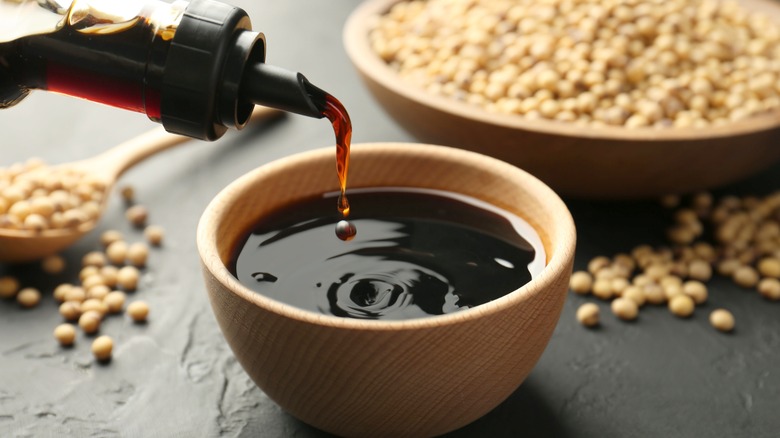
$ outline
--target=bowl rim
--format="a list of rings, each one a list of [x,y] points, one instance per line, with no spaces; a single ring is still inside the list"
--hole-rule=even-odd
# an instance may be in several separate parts
[[[574,221],[564,202],[551,188],[527,172],[500,160],[470,151],[443,146],[414,143],[387,143],[365,143],[352,145],[360,154],[380,156],[390,153],[401,154],[413,154],[424,151],[427,158],[439,157],[459,160],[477,167],[490,166],[502,166],[521,181],[524,190],[540,201],[556,222],[557,233],[554,246],[545,249],[548,261],[541,273],[523,286],[490,302],[455,313],[402,320],[365,320],[321,314],[294,306],[260,294],[243,285],[229,271],[220,258],[215,237],[220,226],[219,209],[237,202],[242,188],[251,185],[254,180],[264,177],[275,169],[283,168],[287,169],[311,160],[333,160],[333,147],[315,149],[287,156],[261,166],[239,177],[224,188],[213,198],[204,211],[199,221],[196,234],[196,243],[203,269],[208,271],[228,292],[241,300],[283,317],[309,324],[349,330],[374,331],[391,331],[424,329],[445,326],[482,318],[488,315],[513,307],[537,294],[550,293],[550,286],[564,276],[570,274],[576,243],[576,234]]]
[[[365,0],[347,18],[342,35],[346,53],[357,70],[363,75],[391,92],[416,103],[455,117],[471,119],[483,124],[501,128],[535,132],[564,137],[615,140],[626,140],[638,142],[658,142],[692,140],[704,140],[742,135],[780,128],[780,108],[735,122],[703,128],[679,128],[659,129],[651,127],[628,128],[616,126],[594,127],[543,119],[530,119],[517,115],[493,113],[477,106],[442,96],[434,95],[423,88],[403,79],[371,49],[367,35],[378,16],[386,12],[395,4],[407,0]],[[766,0],[742,0],[740,6],[755,10],[771,12],[773,21],[780,25],[780,5]]]

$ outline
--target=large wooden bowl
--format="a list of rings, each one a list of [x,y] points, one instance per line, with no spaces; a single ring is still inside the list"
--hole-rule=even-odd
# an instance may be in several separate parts
[[[282,408],[307,423],[340,436],[369,437],[433,436],[464,426],[496,407],[520,385],[542,354],[558,320],[567,291],[575,245],[575,227],[566,206],[552,190],[531,175],[499,160],[457,149],[415,144],[359,145],[353,148],[350,187],[402,186],[447,190],[473,196],[520,215],[539,232],[548,258],[544,272],[523,287],[489,303],[454,314],[401,321],[370,321],[335,317],[302,310],[260,295],[241,285],[226,267],[236,247],[260,217],[289,203],[337,189],[333,149],[312,151],[270,163],[236,180],[215,197],[203,215],[198,228],[197,243],[211,305],[225,337],[242,366],[261,389]]]
[[[561,194],[594,198],[644,198],[670,193],[683,193],[725,185],[767,168],[780,159],[780,111],[723,126],[700,129],[628,129],[619,127],[587,128],[561,122],[526,119],[520,116],[494,114],[475,106],[432,94],[403,80],[371,50],[368,37],[373,21],[400,0],[367,0],[352,13],[345,26],[344,41],[347,53],[373,96],[398,123],[421,141],[458,147],[490,155],[518,166],[534,174]],[[761,11],[780,21],[780,3],[773,0],[740,0],[746,8]]]

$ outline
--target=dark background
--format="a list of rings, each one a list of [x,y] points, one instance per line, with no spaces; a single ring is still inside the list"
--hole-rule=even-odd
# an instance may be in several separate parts
[[[81,437],[145,436],[318,437],[324,435],[286,414],[253,385],[235,360],[213,318],[202,283],[194,237],[198,219],[211,198],[233,179],[260,165],[295,152],[333,145],[333,135],[327,122],[292,115],[274,123],[232,133],[216,143],[191,142],[146,161],[127,173],[120,183],[135,186],[138,201],[150,208],[152,222],[166,227],[166,246],[153,252],[139,291],[131,299],[145,299],[151,307],[149,324],[138,326],[121,317],[108,318],[100,331],[115,338],[114,360],[105,366],[93,363],[88,340],[80,333],[75,348],[62,350],[50,334],[61,321],[49,291],[60,282],[75,281],[82,254],[98,247],[97,238],[103,229],[121,229],[133,242],[142,238],[127,225],[116,192],[99,229],[63,254],[70,263],[67,272],[53,277],[41,273],[35,265],[10,268],[0,265],[0,275],[11,273],[44,290],[44,299],[38,308],[23,311],[13,302],[0,302],[0,437],[76,436]],[[663,307],[644,309],[635,323],[619,322],[602,302],[602,328],[586,330],[575,321],[574,311],[586,299],[571,294],[547,351],[528,379],[506,402],[480,420],[448,436],[457,437],[555,436],[560,437],[728,436],[775,437],[780,431],[780,303],[771,303],[718,278],[710,285],[710,301],[689,320],[676,319]],[[355,142],[414,140],[386,116],[359,81],[344,52],[341,37],[342,25],[358,0],[233,1],[250,12],[255,28],[267,34],[268,62],[304,73],[310,80],[341,99],[352,115]],[[51,164],[86,158],[154,127],[144,116],[49,93],[37,92],[17,106],[0,112],[0,167],[38,155]],[[639,243],[661,243],[668,213],[654,202],[589,202],[566,199],[579,229],[576,268],[583,268],[591,257],[627,251]],[[780,166],[771,171],[717,192],[762,194],[780,188]],[[735,332],[725,336],[709,326],[706,315],[717,306],[732,310],[738,324]]]

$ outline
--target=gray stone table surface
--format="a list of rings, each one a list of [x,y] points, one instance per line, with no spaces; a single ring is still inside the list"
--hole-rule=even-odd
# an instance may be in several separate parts
[[[149,301],[152,310],[148,324],[136,326],[123,317],[109,318],[101,329],[117,342],[113,361],[101,366],[92,361],[88,340],[79,334],[75,348],[61,349],[52,337],[52,329],[61,321],[50,293],[53,285],[76,279],[82,254],[98,247],[99,232],[113,228],[124,231],[131,241],[142,237],[127,224],[116,192],[98,229],[63,254],[70,267],[56,277],[43,274],[36,265],[0,267],[0,275],[13,274],[46,292],[40,307],[23,311],[13,302],[0,302],[0,437],[292,437],[319,437],[324,435],[285,413],[259,390],[243,372],[222,337],[210,309],[201,278],[194,239],[197,220],[211,198],[228,183],[253,168],[291,153],[333,145],[331,126],[322,121],[292,115],[277,122],[230,134],[216,143],[193,142],[156,156],[129,171],[120,182],[134,186],[138,202],[149,207],[151,221],[167,229],[165,246],[153,251],[139,290],[131,298]],[[586,330],[575,321],[574,311],[586,298],[570,295],[551,343],[529,378],[508,400],[486,416],[448,436],[455,437],[703,437],[775,437],[780,435],[780,303],[770,303],[723,280],[712,282],[710,302],[689,320],[674,319],[665,308],[644,309],[636,323],[620,323],[601,302],[603,325],[597,330]],[[341,27],[358,0],[234,1],[249,12],[255,28],[267,34],[267,62],[303,72],[309,79],[341,99],[352,114],[355,142],[414,140],[382,112],[359,81],[343,50]],[[0,111],[0,167],[38,155],[51,164],[85,158],[154,127],[144,116],[49,93],[37,92],[16,107]],[[660,244],[669,214],[653,202],[590,202],[567,200],[578,226],[577,268],[583,268],[592,256],[627,251],[641,242]],[[718,192],[762,194],[780,188],[780,167]],[[737,330],[728,336],[709,327],[706,314],[717,305],[730,308],[737,318]]]

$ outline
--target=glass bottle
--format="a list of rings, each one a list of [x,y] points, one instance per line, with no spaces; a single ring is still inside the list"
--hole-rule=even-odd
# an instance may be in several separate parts
[[[250,19],[242,9],[212,0],[175,1],[171,3],[159,0],[0,0],[0,108],[12,107],[35,89],[61,93],[145,114],[171,132],[207,140],[217,139],[229,128],[241,129],[247,122],[256,103],[321,119],[325,93],[308,82],[303,75],[264,63],[266,46],[263,34],[252,30]]]

